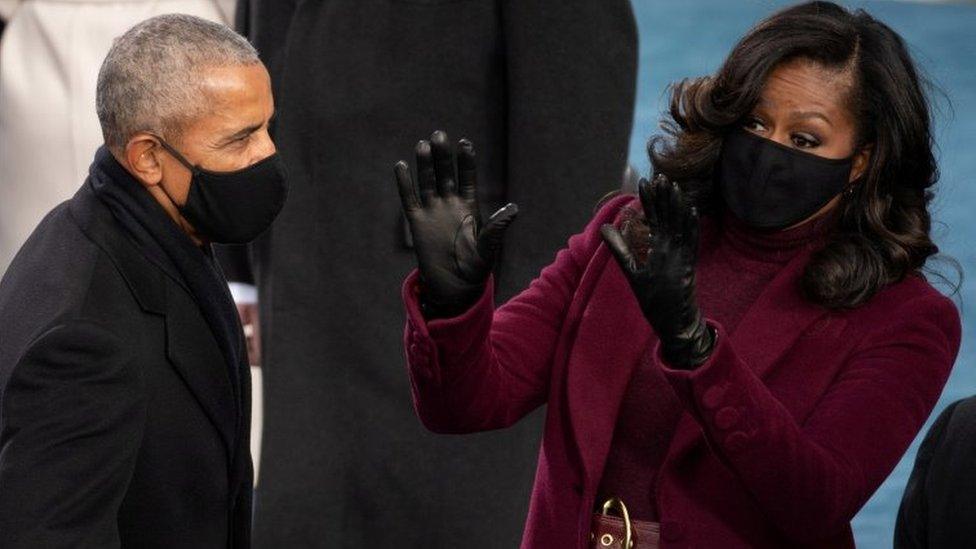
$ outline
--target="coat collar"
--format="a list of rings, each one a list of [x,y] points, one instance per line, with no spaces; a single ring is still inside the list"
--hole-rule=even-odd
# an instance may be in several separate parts
[[[108,209],[100,201],[86,182],[70,201],[69,210],[72,217],[83,232],[107,255],[121,275],[140,306],[145,312],[162,315],[166,313],[166,304],[164,271],[149,261],[124,234]]]
[[[624,275],[605,246],[601,244],[587,268],[590,277],[596,280],[588,302],[583,308],[581,319],[569,358],[567,384],[570,423],[585,471],[585,486],[598,486],[627,384],[654,334],[643,315]],[[827,311],[803,299],[798,290],[798,282],[812,252],[806,250],[790,261],[765,289],[743,318],[731,339],[738,356],[761,378],[806,329]],[[687,411],[681,419],[667,459],[674,459],[702,440],[701,430]],[[703,239],[710,239],[717,233],[714,226],[705,226],[702,231]]]
[[[167,358],[183,379],[219,433],[226,447],[229,459],[235,454],[237,435],[237,409],[232,388],[223,357],[207,325],[184,286],[165,268],[140,251],[125,234],[110,212],[86,183],[70,201],[69,208],[71,215],[81,229],[110,259],[123,278],[139,305],[145,312],[165,317]]]

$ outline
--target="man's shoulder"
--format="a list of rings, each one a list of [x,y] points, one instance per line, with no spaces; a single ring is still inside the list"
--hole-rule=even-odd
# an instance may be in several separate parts
[[[63,312],[70,306],[82,303],[98,264],[101,251],[73,220],[67,202],[56,208],[43,219],[16,255],[0,282],[0,330],[5,329],[4,323],[9,320],[16,321],[16,317],[30,317],[32,313],[48,310],[48,306],[57,304],[56,310]]]
[[[10,370],[38,338],[59,326],[72,325],[79,321],[94,322],[124,338],[125,333],[135,328],[134,323],[142,311],[114,260],[106,250],[92,239],[71,215],[69,201],[51,212],[37,228],[8,269],[0,285],[0,370]]]
[[[950,429],[962,431],[966,432],[970,438],[970,443],[976,451],[976,396],[970,396],[970,397],[957,401],[951,404],[947,411],[950,415],[948,419],[950,425]]]

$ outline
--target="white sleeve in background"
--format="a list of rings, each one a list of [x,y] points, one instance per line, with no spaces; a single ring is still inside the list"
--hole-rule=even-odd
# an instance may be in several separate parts
[[[23,0],[0,0],[0,20],[9,21],[17,7]]]
[[[250,284],[235,282],[229,282],[228,285],[230,292],[236,304],[241,305],[257,303],[257,291],[255,286]]]
[[[223,15],[225,24],[233,29],[235,20],[235,13],[237,0],[216,0],[217,7]],[[248,0],[240,0],[244,2]]]

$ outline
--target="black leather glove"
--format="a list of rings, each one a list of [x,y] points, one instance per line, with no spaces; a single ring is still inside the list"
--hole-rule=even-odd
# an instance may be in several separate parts
[[[628,279],[641,308],[660,340],[664,360],[674,368],[692,368],[706,361],[714,348],[715,335],[705,323],[696,299],[695,274],[699,241],[699,222],[696,210],[686,203],[678,186],[668,181],[664,175],[658,175],[652,184],[643,179],[639,182],[638,192],[650,231],[650,249],[645,259],[637,257],[618,230],[610,224],[600,228],[603,237]]]
[[[477,200],[475,152],[471,142],[463,139],[458,142],[457,167],[445,132],[435,131],[429,141],[421,140],[416,147],[417,176],[419,187],[414,183],[409,166],[405,161],[397,162],[394,171],[403,207],[411,231],[422,283],[422,300],[426,318],[442,318],[456,316],[469,308],[481,295],[501,246],[505,230],[518,214],[517,206],[511,203],[498,210],[483,228]]]

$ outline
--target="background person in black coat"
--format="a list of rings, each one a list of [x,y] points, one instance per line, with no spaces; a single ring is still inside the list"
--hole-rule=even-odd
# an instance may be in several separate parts
[[[414,416],[402,352],[401,281],[414,265],[389,168],[399,158],[412,157],[412,145],[436,128],[473,141],[489,153],[478,160],[479,191],[487,212],[514,201],[521,211],[500,264],[500,294],[506,298],[526,285],[589,216],[599,197],[619,185],[625,167],[634,105],[637,59],[636,26],[628,0],[246,0],[239,3],[241,27],[269,65],[279,106],[274,132],[292,181],[290,200],[273,230],[252,245],[261,309],[266,417],[254,532],[256,547],[515,547],[520,539],[538,447],[540,414],[512,430],[462,439],[427,433]]]
[[[927,433],[917,453],[914,467],[905,490],[897,518],[894,544],[897,549],[931,549],[971,547],[976,545],[976,396],[951,403],[939,416]]]
[[[86,182],[72,199],[50,212],[21,249],[0,283],[0,546],[5,549],[210,548],[250,548],[252,473],[249,450],[250,382],[243,337],[235,308],[208,241],[244,241],[267,228],[279,208],[284,183],[267,127],[274,109],[269,76],[249,43],[226,27],[189,16],[169,15],[143,21],[116,41],[100,70],[97,104],[106,145],[98,150]],[[37,151],[57,161],[59,151]],[[241,205],[255,205],[239,215]]]

